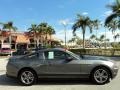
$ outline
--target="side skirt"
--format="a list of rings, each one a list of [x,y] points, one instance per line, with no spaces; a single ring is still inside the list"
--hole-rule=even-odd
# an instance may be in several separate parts
[[[89,78],[89,74],[81,74],[83,75],[79,74],[41,74],[43,75],[38,75],[38,78]]]

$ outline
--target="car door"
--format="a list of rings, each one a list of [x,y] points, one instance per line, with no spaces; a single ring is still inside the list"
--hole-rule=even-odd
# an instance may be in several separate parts
[[[74,59],[77,59],[73,57],[69,54],[63,51],[57,50],[53,50],[49,51],[45,51],[44,53],[46,65],[44,66],[44,70],[46,74],[53,75],[57,74],[58,75],[65,75],[65,74],[67,75],[70,74],[68,75],[72,74],[70,75],[76,74],[80,74],[80,65],[76,62],[78,61]],[[72,58],[74,60],[69,61],[65,60],[68,58]]]

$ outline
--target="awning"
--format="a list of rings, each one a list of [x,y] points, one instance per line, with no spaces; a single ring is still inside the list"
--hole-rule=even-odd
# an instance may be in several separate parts
[[[17,35],[16,43],[29,43],[30,42],[29,39],[30,38],[28,38],[24,35]]]

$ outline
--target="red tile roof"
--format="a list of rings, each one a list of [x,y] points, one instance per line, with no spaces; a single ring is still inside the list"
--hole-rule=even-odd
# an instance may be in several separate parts
[[[29,43],[30,42],[29,39],[30,38],[28,38],[24,35],[20,34],[22,35],[17,35],[16,43]]]

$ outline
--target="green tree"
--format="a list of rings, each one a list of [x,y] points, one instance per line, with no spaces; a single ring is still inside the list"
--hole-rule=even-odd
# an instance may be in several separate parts
[[[85,48],[85,35],[87,27],[90,31],[90,33],[92,33],[93,23],[93,22],[89,17],[80,15],[78,13],[76,21],[72,27],[73,31],[74,34],[75,32],[75,31],[79,29],[80,28],[81,28],[83,36],[83,48]]]
[[[118,32],[114,37],[116,40],[117,38],[120,39],[120,34]]]
[[[95,20],[93,20],[93,26],[96,31],[96,39],[97,37],[98,30],[100,26],[101,25],[99,20],[97,19]]]
[[[44,22],[43,22],[39,24],[39,30],[41,31],[42,35],[42,39],[41,40],[43,41],[41,41],[45,46],[47,42],[47,36],[48,30],[47,32],[48,24]]]
[[[46,45],[48,45],[48,34],[50,38],[50,43],[49,43],[51,47],[52,42],[51,44],[51,38],[54,33],[55,35],[55,31],[53,27],[49,25],[48,24],[48,23],[43,22],[39,24],[39,33],[40,31],[43,36],[44,36],[44,40],[42,42]],[[41,40],[42,40],[42,39],[41,38]]]
[[[72,44],[70,45],[72,46],[76,39],[74,36],[73,38],[72,38],[67,42]]]
[[[49,34],[50,40],[50,45],[52,48],[52,43],[51,38],[54,33],[55,35],[55,31],[53,27],[49,25],[47,29],[47,33]]]
[[[119,25],[119,21],[115,19],[111,20],[105,27],[106,27],[111,31],[112,31],[114,42],[114,44],[116,39],[115,38],[115,34],[116,30],[120,27],[118,27]]]
[[[106,39],[105,35],[101,35],[100,38],[97,39],[99,42],[100,47],[101,45],[105,47],[106,48],[107,47],[107,43],[105,43],[111,41],[108,39]]]
[[[90,36],[90,41],[95,44],[97,43],[94,43],[98,40],[95,39],[97,38],[94,34]]]
[[[103,42],[105,39],[105,35],[101,35],[99,41]]]
[[[91,41],[92,39],[96,39],[96,36],[94,34],[90,36]]]
[[[37,48],[39,43],[38,34],[39,32],[38,25],[34,24],[31,24],[30,28],[28,28],[28,29],[31,35],[32,33],[34,37],[35,48],[36,47]]]
[[[106,18],[105,22],[105,26],[110,23],[113,19],[118,19],[119,21],[120,22],[120,4],[119,0],[115,0],[117,1],[111,5],[108,5],[108,7],[112,10],[112,14],[111,14]],[[120,23],[119,24],[120,27]]]
[[[10,33],[9,37],[10,47],[12,50],[11,44],[12,46],[12,31],[16,31],[17,29],[17,27],[13,26],[13,22],[9,21],[11,22],[3,23],[2,24],[3,28],[1,29],[6,30],[8,30]],[[12,51],[11,54],[12,56]]]

